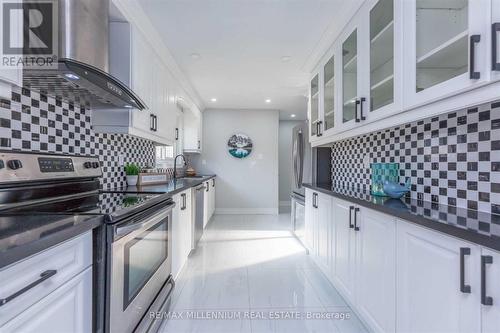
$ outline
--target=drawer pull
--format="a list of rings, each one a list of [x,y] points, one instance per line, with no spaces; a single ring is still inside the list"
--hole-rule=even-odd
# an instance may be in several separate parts
[[[354,225],[352,223],[352,213],[355,208],[354,206],[350,206],[349,209],[349,228],[354,228]]]
[[[355,231],[359,231],[361,229],[358,227],[357,220],[357,214],[360,210],[359,206],[358,208],[357,206],[354,210],[354,229]]]
[[[487,288],[486,269],[486,265],[488,264],[492,264],[493,262],[493,257],[488,255],[485,255],[481,256],[481,304],[487,306],[492,306],[493,304],[493,298],[489,296],[487,296],[486,292]]]
[[[53,276],[57,273],[57,270],[48,270],[43,272],[42,272],[39,279],[26,286],[13,294],[4,299],[0,299],[0,306],[2,306],[31,289],[35,287],[43,282]]]
[[[460,291],[463,293],[471,293],[471,286],[465,284],[465,256],[471,254],[471,249],[469,248],[460,248]]]

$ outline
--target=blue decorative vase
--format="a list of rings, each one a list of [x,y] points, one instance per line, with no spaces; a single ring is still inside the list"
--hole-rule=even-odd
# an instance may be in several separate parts
[[[405,185],[401,185],[397,182],[385,181],[383,185],[383,190],[385,194],[392,198],[397,199],[403,197],[406,193],[410,191],[411,187],[410,178],[407,178]]]
[[[371,194],[375,196],[387,196],[384,190],[384,182],[388,181],[397,183],[399,179],[399,163],[371,163]]]

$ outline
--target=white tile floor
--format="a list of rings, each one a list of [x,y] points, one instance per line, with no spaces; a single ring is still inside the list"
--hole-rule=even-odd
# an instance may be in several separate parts
[[[262,215],[218,215],[213,218],[206,230],[197,250],[192,253],[185,268],[177,280],[170,310],[171,319],[164,323],[161,332],[166,333],[200,332],[229,333],[247,332],[251,333],[270,332],[366,332],[366,329],[338,293],[312,262],[302,247],[289,231],[290,219],[289,214],[282,214],[278,216]],[[320,318],[304,319],[308,314],[317,316],[338,316],[331,319]],[[219,319],[207,318],[215,315],[225,318]],[[347,315],[351,317],[343,320],[337,317]]]

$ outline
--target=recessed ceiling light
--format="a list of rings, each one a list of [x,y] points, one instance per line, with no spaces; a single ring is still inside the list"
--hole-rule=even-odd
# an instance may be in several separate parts
[[[291,60],[291,56],[282,56],[281,59],[282,62],[289,62]]]
[[[215,98],[211,98],[211,102],[215,102],[218,100]]]
[[[295,114],[291,114],[290,116],[291,118],[295,118],[297,116]]]
[[[193,53],[190,55],[193,60],[197,60],[201,58],[201,55],[198,53]]]
[[[132,106],[127,104],[128,105],[124,105],[125,108],[132,108]]]
[[[267,103],[271,103],[271,99],[266,99],[265,102]]]

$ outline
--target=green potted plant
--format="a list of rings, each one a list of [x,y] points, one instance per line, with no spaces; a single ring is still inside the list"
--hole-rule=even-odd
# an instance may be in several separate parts
[[[127,183],[129,186],[133,186],[137,185],[138,180],[138,176],[140,172],[140,168],[137,164],[133,163],[127,163],[125,166],[126,179]]]

